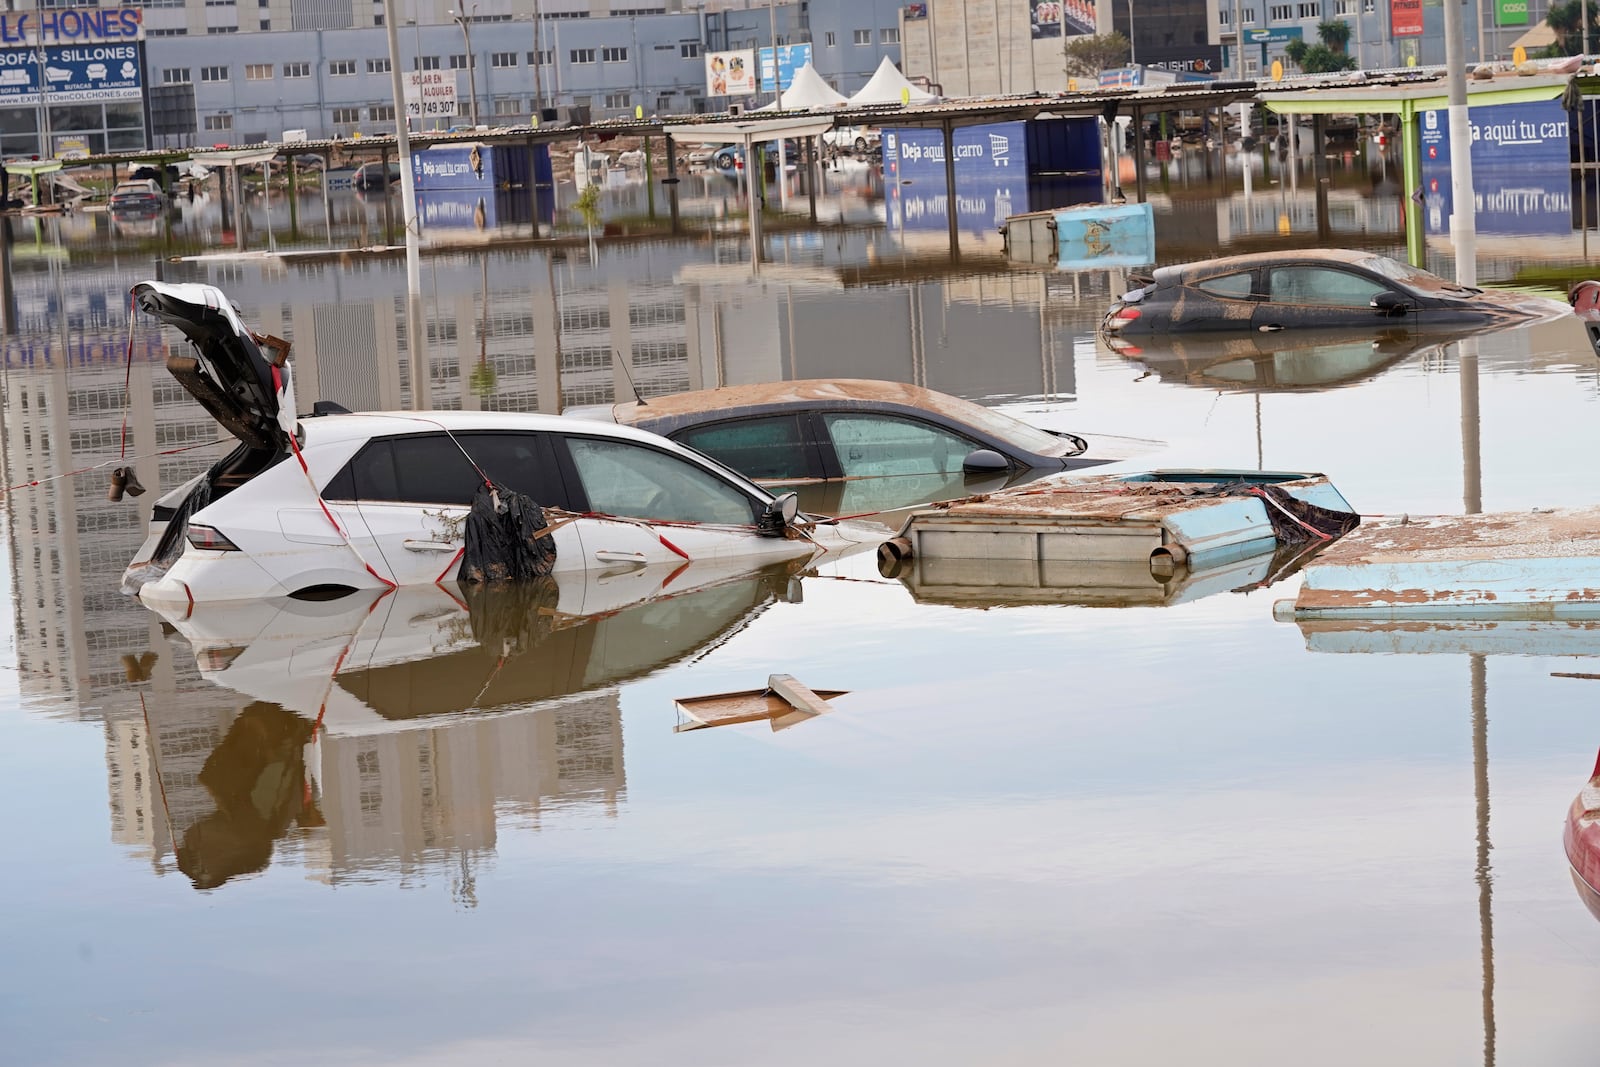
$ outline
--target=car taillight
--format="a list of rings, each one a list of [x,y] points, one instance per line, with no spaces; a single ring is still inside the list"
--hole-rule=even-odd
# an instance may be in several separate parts
[[[229,539],[215,528],[199,525],[190,525],[187,532],[187,539],[190,545],[198,549],[213,551],[239,551],[238,547]]]
[[[1135,320],[1142,316],[1139,308],[1128,306],[1124,306],[1116,311],[1113,317],[1124,322]]]

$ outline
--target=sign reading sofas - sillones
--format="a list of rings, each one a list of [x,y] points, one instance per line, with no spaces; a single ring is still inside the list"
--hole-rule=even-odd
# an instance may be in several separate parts
[[[53,104],[141,98],[143,78],[138,44],[143,38],[142,9],[130,7],[104,9],[76,8],[0,13],[0,103],[11,106],[38,104],[42,91]]]

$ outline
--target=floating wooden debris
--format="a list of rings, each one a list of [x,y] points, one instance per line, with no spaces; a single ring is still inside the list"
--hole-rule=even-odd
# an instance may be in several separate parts
[[[1400,519],[1368,525],[1327,550],[1307,569],[1298,599],[1277,606],[1277,615],[1295,620],[1363,617],[1405,619],[1600,619],[1600,507],[1526,512]]]
[[[767,720],[775,731],[807,721],[833,710],[828,701],[848,691],[812,690],[788,674],[769,675],[768,688],[678,699],[675,704],[681,720],[674,728],[674,733]]]
[[[1185,565],[1192,570],[1258,553],[1270,553],[1280,544],[1327,542],[1356,525],[1359,519],[1326,477],[1316,474],[1223,470],[1164,470],[1147,473],[1056,479],[918,510],[907,519],[898,537],[879,547],[880,568],[888,576],[905,560],[965,559],[1018,561],[1043,568],[1065,561],[1144,563],[1165,579]]]

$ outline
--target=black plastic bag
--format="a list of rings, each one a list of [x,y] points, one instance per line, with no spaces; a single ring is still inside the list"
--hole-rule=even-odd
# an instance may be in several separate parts
[[[556,559],[556,545],[541,507],[525,494],[499,489],[486,483],[475,494],[465,525],[465,550],[459,574],[461,581],[471,583],[521,581],[548,576],[553,570]]]

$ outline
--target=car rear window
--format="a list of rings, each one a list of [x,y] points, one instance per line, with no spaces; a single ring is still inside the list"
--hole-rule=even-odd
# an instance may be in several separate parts
[[[1247,271],[1208,279],[1197,283],[1196,287],[1212,295],[1230,298],[1246,298],[1252,294],[1254,273]]]
[[[704,453],[750,478],[761,479],[803,479],[816,476],[811,470],[800,418],[796,413],[777,416],[739,420],[692,428],[673,435],[675,440]]]
[[[468,506],[483,478],[463,454],[463,448],[494,484],[527,494],[544,506],[567,507],[566,495],[543,436],[537,433],[479,433],[431,434],[375,440],[364,448],[328,485],[323,494],[326,499]]]

